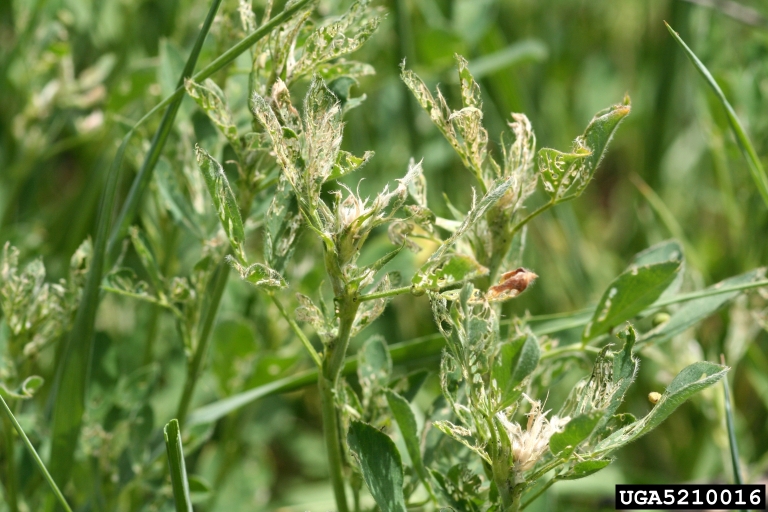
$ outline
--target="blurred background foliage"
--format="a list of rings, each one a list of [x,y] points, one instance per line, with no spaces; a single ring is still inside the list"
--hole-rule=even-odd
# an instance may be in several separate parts
[[[431,204],[438,215],[449,216],[446,199],[466,211],[473,182],[456,155],[420,109],[398,76],[403,59],[432,86],[439,83],[450,104],[459,103],[453,53],[465,55],[483,90],[485,123],[495,149],[512,111],[529,116],[541,147],[567,148],[596,111],[631,95],[633,107],[584,197],[539,216],[529,228],[524,264],[541,276],[531,291],[504,307],[507,315],[546,315],[578,310],[594,303],[636,252],[667,238],[677,237],[686,248],[686,290],[694,290],[768,262],[768,216],[718,103],[662,24],[668,21],[710,69],[741,118],[765,164],[768,157],[768,6],[757,0],[453,0],[385,0],[386,20],[354,59],[374,65],[377,75],[363,78],[352,92],[368,99],[347,115],[344,148],[358,155],[374,149],[375,158],[347,184],[371,195],[405,172],[409,158],[423,159]],[[18,246],[23,263],[42,255],[49,281],[67,277],[72,254],[92,232],[105,174],[121,137],[134,122],[173,90],[208,6],[202,0],[6,0],[0,3],[0,242]],[[87,415],[77,465],[65,492],[95,509],[152,510],[167,508],[171,490],[163,473],[146,470],[161,442],[156,430],[173,416],[183,380],[185,357],[171,318],[148,304],[106,294],[99,310]],[[213,425],[197,425],[184,434],[188,469],[194,477],[198,510],[325,510],[332,507],[316,389],[309,388],[256,401]],[[764,297],[754,293],[738,299],[697,328],[644,353],[639,379],[625,407],[640,417],[650,407],[644,395],[663,388],[686,363],[727,355],[735,402],[738,438],[748,481],[768,472],[768,347]],[[732,481],[719,386],[685,405],[657,431],[621,451],[616,465],[576,485],[559,484],[532,509],[611,509],[614,483]],[[232,279],[220,310],[209,360],[193,404],[198,406],[310,367],[305,353],[268,298]],[[154,187],[143,203],[139,221],[166,275],[186,275],[200,254],[199,244],[166,213]],[[185,99],[159,167],[178,176],[196,173],[193,148],[196,141],[226,162],[232,150],[190,98]],[[371,329],[393,344],[436,332],[426,299],[401,295]],[[42,351],[32,367],[48,381],[34,400],[16,410],[38,450],[47,453],[50,406],[46,401],[58,353],[54,348]],[[198,62],[206,64],[242,37],[235,0],[224,1]],[[317,244],[306,236],[287,274],[294,290],[316,292],[324,277]],[[224,89],[238,125],[249,125],[246,57],[212,77]],[[120,184],[124,198],[160,117],[140,129],[141,141],[130,145]],[[403,252],[391,265],[408,279],[426,255]],[[35,490],[43,484],[19,445],[22,487]],[[361,261],[372,261],[391,248],[385,232],[374,235]],[[439,390],[433,377],[416,400],[425,407]],[[345,2],[321,0],[320,15],[341,13]],[[410,361],[400,369],[437,365],[435,357]],[[251,234],[248,252],[260,253],[259,234]],[[141,272],[136,255],[128,250],[125,263]],[[295,98],[302,97],[306,82],[295,87]],[[573,359],[568,363],[588,369],[589,363]],[[264,3],[256,0],[254,10],[260,17]]]

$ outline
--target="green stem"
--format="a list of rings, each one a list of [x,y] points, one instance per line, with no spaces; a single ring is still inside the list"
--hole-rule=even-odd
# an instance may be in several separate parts
[[[328,260],[327,268],[332,279],[336,297],[336,302],[338,309],[339,329],[337,337],[327,344],[318,381],[321,397],[324,436],[330,468],[331,479],[338,512],[349,512],[344,479],[342,445],[340,439],[342,433],[339,428],[338,411],[336,405],[336,393],[340,374],[344,366],[344,360],[349,343],[353,323],[360,303],[356,298],[356,292],[348,290],[346,285],[337,270],[337,266]]]
[[[307,350],[318,368],[322,367],[322,361],[320,356],[304,333],[295,321],[288,314],[280,300],[276,296],[274,293],[270,292],[269,295],[281,314],[288,323],[296,335],[300,340]]]
[[[596,354],[600,352],[599,348],[587,345],[583,346],[579,343],[556,348],[545,352],[541,355],[540,360],[542,360],[554,358],[564,354],[572,353],[589,352]]]
[[[356,300],[360,302],[395,296],[402,294],[408,293],[412,290],[410,286],[404,286],[406,287],[397,288],[384,291],[357,296]]]
[[[33,446],[2,396],[0,396],[0,402],[8,419],[14,427],[26,446],[31,456],[33,457],[45,479],[51,488],[59,502],[66,512],[72,512],[72,510],[42,461]]]
[[[188,367],[183,393],[179,403],[176,417],[181,425],[185,421],[194,390],[202,369],[204,359],[210,345],[211,333],[219,307],[229,277],[229,269],[226,263],[222,260],[216,273],[210,299],[203,318],[203,324],[195,346],[191,361]]]
[[[555,205],[555,201],[549,201],[538,208],[525,217],[514,226],[510,233],[510,238],[514,237],[520,229],[537,216],[546,211],[550,208]]]
[[[321,397],[323,429],[328,459],[331,472],[331,480],[338,512],[348,512],[348,508],[343,473],[342,448],[340,441],[340,433],[335,397],[335,383],[320,372],[318,383]]]

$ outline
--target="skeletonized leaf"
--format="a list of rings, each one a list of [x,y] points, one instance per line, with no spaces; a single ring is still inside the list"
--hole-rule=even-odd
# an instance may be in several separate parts
[[[303,53],[291,71],[291,78],[295,80],[312,70],[319,64],[353,52],[362,46],[370,37],[377,28],[380,22],[380,18],[373,15],[373,11],[368,0],[361,0],[353,3],[347,12],[338,20],[327,25],[322,26],[309,35],[303,47]],[[350,28],[352,33],[348,35],[346,33]]]
[[[253,114],[268,134],[278,162],[286,178],[297,193],[300,200],[303,192],[303,186],[297,162],[302,158],[296,140],[296,134],[291,130],[284,130],[271,107],[263,97],[255,93],[251,97],[250,107]]]
[[[400,455],[393,441],[387,435],[370,425],[352,420],[347,437],[349,448],[355,458],[370,492],[382,512],[406,512],[405,500],[403,493],[403,469]]]
[[[608,331],[632,318],[654,302],[674,280],[682,265],[682,259],[673,259],[665,262],[636,266],[632,265],[612,282],[598,303],[592,318],[585,328],[582,336],[583,340],[589,340]]]
[[[636,339],[636,332],[631,325],[618,336],[625,340],[621,350],[613,352],[610,345],[605,346],[598,355],[595,361],[592,373],[588,379],[583,379],[576,384],[561,410],[560,416],[576,416],[585,414],[595,411],[600,411],[602,418],[595,429],[595,434],[602,434],[609,423],[617,419],[613,415],[620,405],[627,390],[634,380],[639,366],[639,359],[633,355]]]
[[[574,143],[574,150],[570,153],[565,153],[549,148],[545,148],[539,151],[539,167],[545,189],[555,203],[579,196],[591,180],[605,152],[609,142],[622,120],[629,114],[631,109],[628,96],[623,103],[612,106],[597,113],[587,127],[583,135],[579,136]]]
[[[355,336],[367,327],[383,313],[386,308],[387,304],[391,301],[391,297],[376,299],[363,302],[359,307],[352,326],[351,336]],[[388,291],[399,284],[401,275],[397,272],[392,272],[386,274],[382,280],[377,285],[371,293],[379,293]]]
[[[430,275],[439,264],[443,261],[443,257],[458,239],[462,236],[485,214],[487,210],[499,200],[509,188],[513,184],[513,180],[508,179],[497,181],[494,185],[483,197],[480,201],[475,204],[473,200],[473,206],[451,237],[444,241],[419,270],[413,279],[414,283],[423,281],[425,276]]]
[[[432,425],[450,437],[459,442],[484,459],[487,463],[491,463],[490,457],[474,438],[471,431],[467,428],[456,425],[449,421],[445,420],[441,420],[439,421],[434,421]]]
[[[488,274],[488,269],[479,263],[471,256],[455,254],[445,256],[443,261],[433,266],[428,267],[426,273],[422,273],[421,270],[413,277],[412,284],[418,288],[433,290],[438,290],[450,285],[459,283]]]
[[[241,215],[233,192],[222,167],[213,157],[200,147],[196,145],[196,156],[198,165],[202,173],[222,226],[239,261],[245,263],[244,246],[245,235]]]
[[[363,395],[364,403],[368,401],[373,394],[387,386],[392,369],[392,361],[382,336],[373,336],[366,341],[358,354],[358,365],[357,372],[360,384],[363,390]]]
[[[159,299],[150,293],[149,285],[143,281],[139,281],[134,271],[128,268],[121,268],[107,275],[101,288],[110,292],[157,304],[161,303]]]
[[[223,93],[216,83],[210,79],[206,79],[203,84],[199,84],[188,78],[184,84],[187,92],[203,110],[209,118],[222,132],[236,150],[240,148],[241,144],[238,138],[238,132]]]
[[[375,68],[369,64],[356,61],[348,61],[344,59],[340,59],[329,63],[324,63],[315,68],[315,72],[323,78],[326,82],[330,82],[341,77],[348,77],[355,80],[364,76],[375,75]]]
[[[283,272],[293,253],[302,225],[302,219],[295,195],[289,184],[285,175],[281,175],[273,198],[265,217],[264,242],[264,251],[265,259],[269,266],[279,272]]]
[[[362,157],[357,157],[347,151],[341,150],[337,156],[336,163],[334,164],[331,172],[327,179],[327,181],[335,180],[343,177],[359,169],[363,166],[374,156],[374,152],[370,151],[366,151]]]
[[[314,304],[310,298],[302,294],[297,293],[296,295],[299,306],[296,310],[296,319],[299,321],[310,323],[324,342],[328,342],[336,335],[334,327],[326,318],[318,307]]]
[[[235,258],[227,255],[226,260],[231,267],[238,272],[241,278],[257,287],[272,288],[283,288],[288,285],[279,273],[263,264],[255,263],[245,267],[238,262]]]
[[[563,199],[574,184],[578,187],[590,179],[587,166],[587,158],[591,153],[588,148],[578,147],[571,153],[565,153],[549,148],[544,148],[539,151],[538,156],[539,173],[545,190],[553,201],[557,202]]]
[[[336,97],[328,88],[322,79],[316,76],[311,83],[305,99],[304,110],[304,124],[306,139],[306,168],[305,173],[311,193],[319,195],[320,187],[331,175],[339,153],[342,137],[341,107]]]

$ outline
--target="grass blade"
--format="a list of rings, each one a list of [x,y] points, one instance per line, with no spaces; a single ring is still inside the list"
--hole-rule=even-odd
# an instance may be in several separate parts
[[[49,472],[33,446],[2,396],[0,396],[0,401],[4,411],[10,421],[13,425],[26,446],[30,454],[35,461],[44,477],[54,493],[59,502],[66,512],[72,512],[72,510]]]
[[[174,498],[177,512],[193,512],[191,501],[180,432],[178,420],[173,419],[164,427],[164,433]]]
[[[141,198],[151,179],[152,174],[161,154],[178,112],[183,96],[170,103],[152,140],[151,146],[133,183],[113,229],[108,246],[108,254],[113,255],[118,243],[125,235],[136,214]],[[208,33],[222,0],[213,0],[210,9],[198,35],[192,50],[177,84],[177,88],[183,87],[184,80],[192,75],[205,39]]]
[[[768,177],[751,143],[735,112],[717,83],[709,71],[693,52],[673,29],[670,25],[665,22],[666,27],[685,52],[689,59],[711,87],[725,109],[730,125],[740,149],[746,160],[754,181],[767,207],[768,205]]]
[[[105,264],[105,252],[121,162],[133,131],[131,130],[125,135],[109,170],[97,218],[97,228],[92,259],[72,330],[66,340],[58,366],[52,396],[56,397],[53,406],[52,446],[50,460],[51,472],[56,480],[65,483],[69,477],[85,408],[86,386],[89,376],[95,320],[98,307],[101,281]]]

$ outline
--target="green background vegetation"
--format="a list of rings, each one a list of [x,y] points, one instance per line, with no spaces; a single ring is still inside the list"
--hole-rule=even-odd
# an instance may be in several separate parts
[[[469,207],[472,178],[398,77],[402,59],[432,86],[439,83],[450,104],[458,103],[453,53],[465,55],[483,90],[485,123],[494,147],[513,111],[526,113],[542,147],[567,148],[597,111],[630,95],[633,107],[584,196],[541,215],[530,224],[524,264],[541,276],[533,288],[504,307],[507,315],[544,315],[579,310],[595,302],[637,251],[674,236],[687,251],[685,290],[698,289],[768,262],[768,214],[729,129],[723,109],[663,25],[667,20],[715,75],[765,162],[768,149],[768,10],[762,1],[722,2],[655,0],[458,0],[392,0],[383,3],[388,15],[373,38],[353,57],[377,68],[352,91],[368,99],[347,115],[344,148],[357,155],[373,149],[377,156],[347,184],[371,195],[405,172],[409,158],[423,159],[432,208],[449,217],[444,195],[463,212]],[[209,6],[200,0],[11,0],[0,2],[0,242],[18,246],[25,262],[42,255],[51,281],[66,276],[71,255],[85,238],[94,234],[97,209],[107,171],[120,139],[132,124],[172,91]],[[64,491],[77,503],[111,503],[123,510],[153,509],[155,492],[171,497],[167,476],[141,471],[163,440],[157,429],[173,417],[184,380],[186,360],[172,319],[146,304],[107,294],[99,308],[87,412],[75,469]],[[198,426],[184,439],[188,473],[201,476],[198,510],[324,510],[332,507],[316,388],[257,400],[213,425]],[[624,408],[640,417],[650,408],[646,393],[662,390],[679,369],[696,360],[717,361],[723,352],[730,367],[737,436],[747,479],[754,482],[768,471],[768,344],[764,296],[754,292],[735,301],[696,328],[645,352],[638,379]],[[684,405],[657,430],[619,452],[617,464],[587,480],[558,485],[535,505],[544,509],[612,508],[613,484],[732,480],[720,385]],[[232,278],[225,294],[206,368],[200,379],[192,408],[310,367],[302,347],[265,295]],[[188,235],[159,212],[155,191],[143,202],[139,220],[167,276],[187,274],[200,252]],[[221,136],[189,97],[185,98],[160,166],[194,165],[194,142],[208,149]],[[426,298],[399,296],[366,335],[378,331],[391,344],[435,333]],[[17,410],[20,422],[43,455],[50,449],[50,404],[46,404],[60,350],[57,345],[41,353],[34,370],[47,379],[37,397]],[[224,1],[199,58],[198,70],[238,40],[237,2]],[[288,275],[293,288],[312,294],[324,278],[315,239],[304,235]],[[247,125],[247,58],[211,77],[223,84],[237,122]],[[119,185],[120,197],[125,195],[160,119],[158,115],[143,127],[128,149]],[[48,493],[31,460],[17,443],[22,490]],[[372,261],[392,248],[385,232],[375,232],[361,261]],[[391,265],[408,279],[428,254],[404,254]],[[439,388],[433,377],[416,400],[425,408]],[[399,371],[425,366],[436,369],[437,357],[408,361]],[[556,410],[570,381],[556,385],[550,398]],[[320,14],[340,13],[344,3],[321,1]],[[259,253],[259,236],[249,236],[249,252]],[[125,263],[139,269],[137,256],[128,250]],[[559,333],[565,341],[578,338],[578,331]],[[588,361],[570,361],[588,371]],[[215,158],[227,161],[227,148]]]

